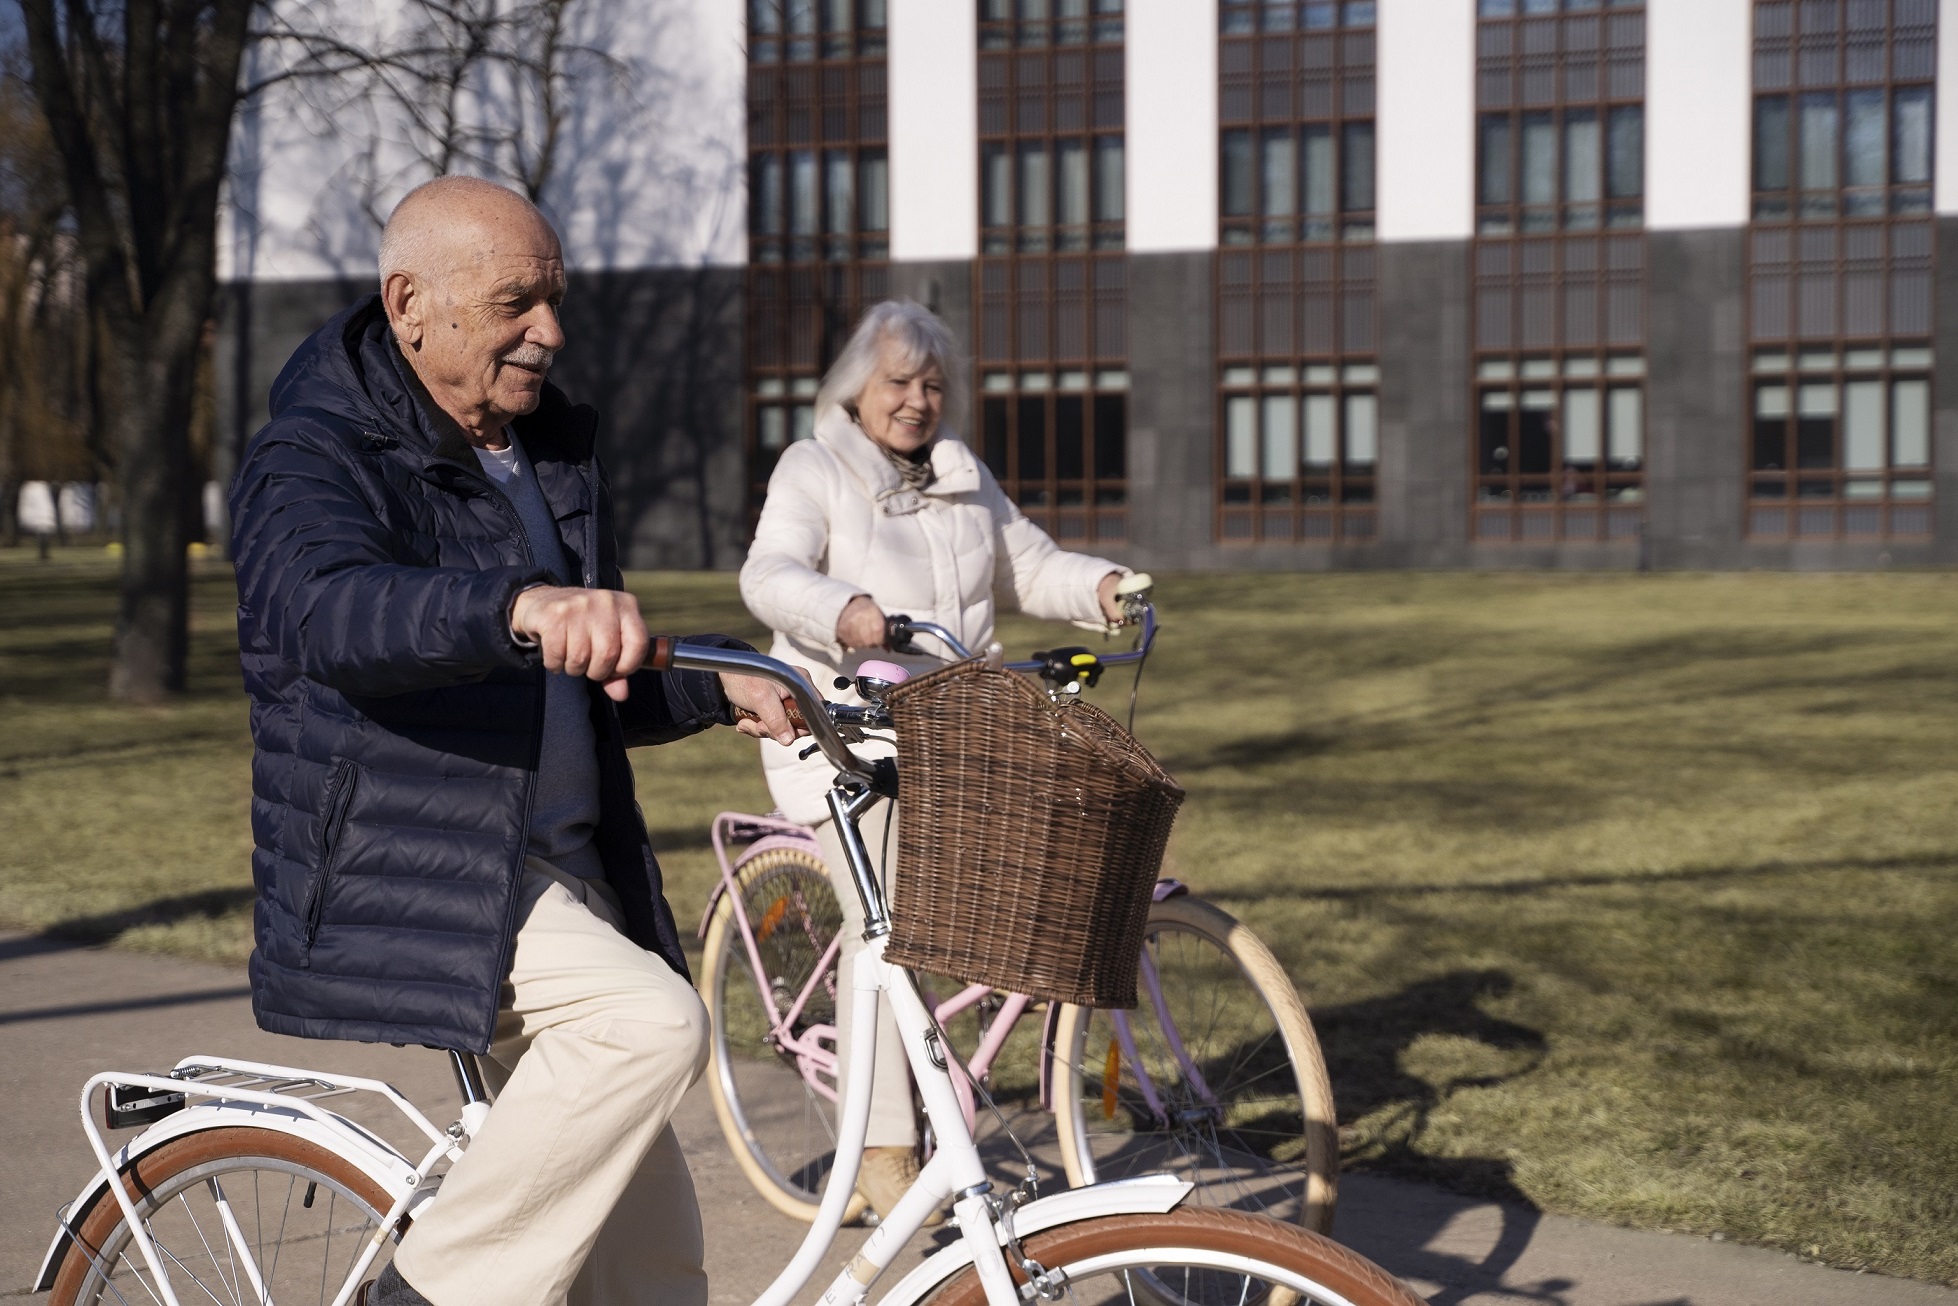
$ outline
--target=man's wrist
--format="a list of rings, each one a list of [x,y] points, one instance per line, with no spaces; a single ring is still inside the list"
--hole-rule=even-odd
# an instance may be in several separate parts
[[[529,651],[539,648],[539,641],[519,630],[515,622],[515,612],[517,604],[523,594],[533,589],[544,587],[545,582],[533,581],[518,588],[511,598],[507,618],[507,624],[513,641],[519,648]]]

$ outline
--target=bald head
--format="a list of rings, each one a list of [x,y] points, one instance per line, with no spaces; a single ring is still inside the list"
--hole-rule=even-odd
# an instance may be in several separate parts
[[[457,421],[472,442],[488,448],[502,448],[506,423],[538,406],[547,371],[564,341],[556,316],[566,286],[559,243],[551,225],[526,198],[505,187],[476,177],[441,177],[412,190],[395,208],[382,235],[379,262],[382,301],[398,344],[437,403]]]
[[[395,207],[382,233],[378,259],[380,280],[384,286],[391,272],[408,271],[424,276],[439,276],[462,264],[477,261],[500,237],[544,235],[555,249],[558,240],[549,223],[527,198],[505,186],[476,177],[457,175],[436,178],[411,190]]]

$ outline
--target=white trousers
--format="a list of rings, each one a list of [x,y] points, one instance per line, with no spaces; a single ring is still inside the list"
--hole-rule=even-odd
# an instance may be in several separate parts
[[[668,1120],[708,1059],[708,1020],[698,993],[662,959],[628,940],[609,887],[565,876],[534,858],[525,872],[513,963],[485,1070],[496,1097],[486,1122],[442,1183],[439,1197],[403,1238],[394,1262],[407,1282],[437,1306],[706,1306],[702,1224],[690,1175]]]
[[[907,1061],[888,999],[880,994],[878,1005],[878,1032],[872,1080],[872,1105],[865,1146],[869,1147],[913,1147],[919,1142]],[[838,1053],[840,1067],[848,1066],[852,1019],[848,985],[855,956],[863,950],[864,915],[834,822],[826,820],[814,827],[843,914],[842,937],[839,960]],[[884,883],[895,860],[895,803],[888,800],[878,803],[861,819],[860,828],[873,868]],[[845,1078],[839,1069],[839,1096]]]

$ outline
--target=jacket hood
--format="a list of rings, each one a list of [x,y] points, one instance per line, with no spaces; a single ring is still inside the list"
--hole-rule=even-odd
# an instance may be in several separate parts
[[[435,404],[393,339],[378,292],[367,296],[328,320],[294,352],[269,391],[270,416],[275,420],[301,408],[338,417],[371,434],[387,436],[428,457],[456,461],[473,470],[477,466],[459,426]],[[556,386],[546,381],[538,409],[513,423],[526,444],[542,439],[560,447],[576,460],[590,455],[596,412],[571,403]]]

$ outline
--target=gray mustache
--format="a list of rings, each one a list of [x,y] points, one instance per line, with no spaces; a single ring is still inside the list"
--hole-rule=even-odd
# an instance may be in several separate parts
[[[501,356],[500,361],[510,364],[544,371],[548,371],[554,362],[555,352],[534,344],[526,344]]]

